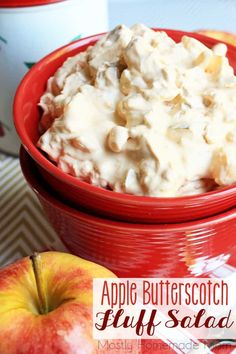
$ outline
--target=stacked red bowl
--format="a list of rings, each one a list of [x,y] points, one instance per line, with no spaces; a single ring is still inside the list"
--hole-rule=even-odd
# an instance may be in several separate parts
[[[236,209],[232,209],[236,204],[236,185],[229,186],[215,191],[193,196],[173,198],[165,198],[143,197],[128,195],[107,190],[91,185],[65,173],[53,164],[36,146],[39,135],[38,127],[40,116],[40,112],[37,105],[45,89],[48,78],[62,65],[66,58],[85,50],[88,46],[94,44],[102,35],[98,35],[77,41],[57,50],[43,59],[32,68],[20,84],[16,95],[14,107],[15,126],[24,147],[21,151],[21,163],[24,174],[28,182],[36,193],[48,218],[63,241],[71,252],[104,265],[120,276],[140,277],[155,276],[182,276],[207,274],[229,260],[236,252],[234,237],[234,232],[236,224]],[[209,47],[213,46],[218,41],[196,34],[169,30],[165,30],[177,43],[184,34],[196,38]],[[228,45],[228,55],[231,65],[236,68],[236,53],[234,47]]]

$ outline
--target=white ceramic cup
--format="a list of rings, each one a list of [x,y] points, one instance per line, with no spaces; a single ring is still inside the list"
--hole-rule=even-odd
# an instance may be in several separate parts
[[[12,116],[12,105],[15,92],[19,82],[32,65],[47,54],[59,47],[80,37],[85,37],[90,35],[107,31],[108,26],[107,5],[107,0],[68,0],[37,6],[15,7],[1,7],[1,0],[0,1],[0,151],[14,155],[18,155],[19,148],[20,144],[14,126]]]

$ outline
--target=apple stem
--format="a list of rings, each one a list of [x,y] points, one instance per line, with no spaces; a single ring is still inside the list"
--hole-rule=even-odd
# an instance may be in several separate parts
[[[39,313],[42,314],[46,314],[48,313],[48,309],[47,298],[45,293],[45,289],[43,286],[42,266],[42,261],[41,256],[39,253],[35,252],[34,254],[30,256],[30,261],[31,259],[36,284],[39,302]]]

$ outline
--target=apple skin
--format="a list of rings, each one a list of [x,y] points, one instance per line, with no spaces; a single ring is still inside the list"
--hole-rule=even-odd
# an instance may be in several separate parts
[[[208,36],[230,44],[236,46],[236,34],[235,34],[228,32],[216,30],[199,30],[198,33]]]
[[[114,274],[104,267],[69,254],[56,252],[41,253],[43,284],[50,312],[43,315],[39,314],[39,303],[37,289],[31,259],[27,257],[7,267],[0,270],[0,354],[83,354],[106,353],[105,349],[97,351],[98,343],[92,336],[92,311],[93,289],[93,278],[115,278]],[[112,352],[122,354],[125,352],[117,350]],[[138,353],[135,348],[133,353]]]

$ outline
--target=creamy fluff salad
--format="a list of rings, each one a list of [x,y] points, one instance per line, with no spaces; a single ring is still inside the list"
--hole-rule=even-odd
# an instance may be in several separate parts
[[[40,101],[43,112],[40,127],[42,134],[37,145],[61,170],[91,184],[119,192],[145,196],[170,197],[201,193],[236,182],[236,78],[226,56],[227,48],[224,44],[218,44],[210,49],[197,40],[184,35],[180,43],[176,43],[163,31],[155,32],[140,23],[129,28],[123,25],[117,27],[84,52],[67,59],[64,63],[48,81],[47,88]]]

